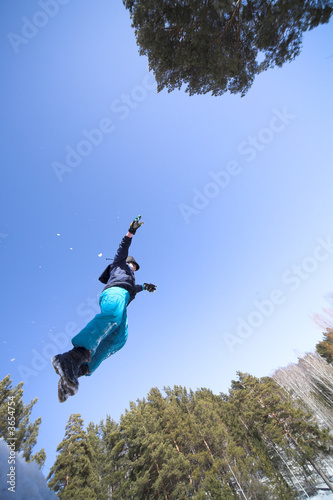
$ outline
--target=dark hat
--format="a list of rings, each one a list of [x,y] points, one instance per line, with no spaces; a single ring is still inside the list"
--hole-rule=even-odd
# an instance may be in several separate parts
[[[141,269],[140,268],[139,264],[138,264],[134,258],[135,257],[129,256],[126,259],[126,263],[133,263],[137,266],[137,270]]]

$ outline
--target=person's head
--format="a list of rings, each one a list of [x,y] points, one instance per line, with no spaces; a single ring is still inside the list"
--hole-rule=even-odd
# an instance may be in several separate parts
[[[128,264],[134,272],[137,271],[137,266],[132,262],[128,263]]]
[[[129,256],[128,256],[126,260],[126,262],[131,268],[134,272],[139,270],[140,266],[139,265],[134,258],[135,257]]]

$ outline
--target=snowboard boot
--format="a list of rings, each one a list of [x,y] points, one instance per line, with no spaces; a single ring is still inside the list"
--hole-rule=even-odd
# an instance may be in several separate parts
[[[62,377],[60,377],[58,384],[58,396],[59,402],[64,403],[71,395],[75,395],[69,392],[67,387],[64,382]],[[89,373],[89,369],[88,365],[84,363],[79,367],[78,376],[79,377],[83,376]]]
[[[58,382],[58,399],[60,403],[62,403],[66,401],[72,394],[68,392],[68,390],[64,384],[63,381],[62,377],[61,376]]]
[[[84,376],[88,374],[89,374],[89,368],[88,364],[84,363],[79,367],[78,377]]]
[[[52,364],[56,372],[62,379],[62,383],[66,388],[68,392],[72,395],[76,394],[79,386],[78,378],[79,372],[80,367],[82,363],[88,363],[91,359],[91,354],[88,350],[83,347],[74,347],[71,351],[65,352],[67,353],[55,355],[52,359]]]

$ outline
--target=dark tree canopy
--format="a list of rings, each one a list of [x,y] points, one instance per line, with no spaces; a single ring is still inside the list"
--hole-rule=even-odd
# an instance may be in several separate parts
[[[170,92],[185,84],[190,95],[211,92],[215,97],[226,92],[245,94],[251,86],[256,75],[270,67],[281,66],[287,61],[291,61],[300,53],[303,33],[321,24],[328,22],[332,13],[333,0],[306,0],[300,2],[296,0],[234,0],[123,0],[125,7],[129,10],[136,36],[140,54],[148,56],[149,68],[155,74],[158,92],[165,88]]]
[[[331,327],[332,328],[327,328],[323,335],[323,340],[317,343],[316,345],[316,349],[317,353],[321,356],[329,363],[333,364],[333,328]]]
[[[91,442],[83,428],[83,421],[79,414],[72,414],[69,418],[66,428],[64,439],[57,447],[58,456],[48,475],[49,484],[49,488],[53,489],[61,500],[97,500],[99,487],[97,470],[94,468],[95,464],[95,452],[92,447]]]
[[[9,444],[13,444],[13,433],[15,438],[15,452],[22,452],[23,456],[28,463],[34,461],[42,468],[46,459],[44,448],[32,455],[32,451],[36,444],[41,422],[41,416],[32,422],[30,419],[33,408],[37,402],[37,398],[24,405],[23,396],[23,381],[13,387],[9,374],[0,381],[0,437]],[[13,431],[10,425],[15,426],[15,431]],[[12,425],[9,421],[13,421]]]
[[[333,436],[325,426],[319,425],[302,400],[296,399],[271,377],[258,378],[239,371],[237,380],[232,381],[228,394],[215,395],[208,389],[202,388],[194,391],[178,386],[164,388],[164,396],[156,387],[151,389],[146,398],[132,402],[117,424],[109,416],[98,425],[91,423],[84,432],[83,421],[79,414],[71,415],[63,441],[58,446],[58,455],[49,475],[49,486],[64,500],[128,500],[138,499],[157,500],[205,500],[209,498],[216,500],[230,500],[244,498],[251,500],[290,500],[312,496],[323,481],[332,492],[333,486],[327,476],[333,463]],[[307,374],[318,378],[318,365],[312,357]],[[295,372],[288,370],[285,378],[295,382]],[[313,392],[319,395],[323,386],[314,385]],[[321,359],[320,370],[325,371],[327,363]],[[326,415],[331,414],[331,407],[325,406]]]

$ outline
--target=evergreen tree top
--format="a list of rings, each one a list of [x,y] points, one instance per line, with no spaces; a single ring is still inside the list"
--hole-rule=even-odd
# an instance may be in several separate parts
[[[301,2],[294,0],[278,0],[274,1],[262,0],[193,0],[186,2],[179,0],[174,1],[146,0],[123,0],[125,7],[129,10],[135,32],[140,54],[148,56],[149,68],[155,73],[158,92],[165,88],[170,92],[185,85],[190,95],[208,93],[217,96],[227,92],[245,95],[253,83],[255,77],[261,72],[275,66],[281,67],[285,63],[293,60],[300,53],[303,33],[323,23],[327,23],[331,17],[333,5],[332,0],[308,0]]]

